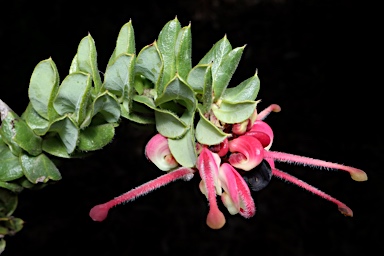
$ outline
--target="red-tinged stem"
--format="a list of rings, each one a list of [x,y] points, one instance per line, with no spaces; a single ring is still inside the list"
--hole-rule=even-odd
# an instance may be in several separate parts
[[[335,203],[338,207],[338,209],[343,215],[352,217],[353,213],[351,209],[343,203],[329,195],[316,188],[301,180],[295,177],[277,169],[272,169],[272,174],[277,177],[283,180],[285,180],[294,184],[304,189],[329,201]]]
[[[367,176],[365,172],[359,169],[352,167],[334,163],[316,159],[286,153],[273,151],[264,151],[264,157],[276,160],[282,162],[301,164],[304,165],[321,167],[342,170],[348,172],[351,176],[353,180],[358,181],[367,181]]]
[[[97,205],[92,208],[89,214],[91,218],[95,221],[103,221],[107,217],[109,209],[121,203],[126,202],[132,201],[138,197],[146,194],[169,183],[179,179],[189,180],[192,178],[195,171],[194,169],[183,167],[167,173],[155,179],[141,185],[113,199],[103,204]]]
[[[257,117],[257,120],[263,120],[272,112],[279,112],[281,111],[281,107],[279,105],[275,104],[271,104],[271,105],[259,113]]]

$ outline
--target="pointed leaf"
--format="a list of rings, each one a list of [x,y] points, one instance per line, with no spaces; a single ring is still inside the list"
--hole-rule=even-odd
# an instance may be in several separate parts
[[[90,96],[91,82],[91,78],[89,74],[81,72],[77,72],[68,75],[63,81],[59,88],[58,93],[53,103],[53,105],[56,110],[60,115],[64,115],[68,113],[73,113],[77,123],[82,123],[85,118],[86,113],[86,109]]]
[[[254,73],[256,74],[252,77],[244,81],[235,87],[231,88],[227,88],[224,92],[222,97],[225,101],[236,103],[234,102],[239,102],[249,100],[254,101],[256,98],[260,88],[260,81],[257,75],[257,73]]]
[[[180,120],[180,118],[172,112],[165,110],[156,109],[155,113],[156,127],[157,131],[164,136],[168,138],[179,138],[181,137],[187,132],[188,128],[187,124]]]
[[[78,141],[79,133],[79,129],[76,124],[72,119],[67,116],[62,117],[64,118],[59,119],[52,124],[49,130],[51,132],[57,132],[60,137],[60,138],[65,146],[67,153],[70,154],[75,150]]]
[[[210,111],[213,101],[213,90],[212,71],[211,67],[208,67],[204,79],[204,85],[202,101],[202,109],[201,107],[202,114],[208,113]]]
[[[23,119],[22,119],[3,102],[0,99],[0,106],[1,116],[2,122],[0,128],[0,133],[2,140],[9,145],[11,150],[13,154],[18,155],[21,153],[21,149],[25,150],[32,155],[36,155],[41,153],[41,138],[35,134],[32,130],[26,123]]]
[[[196,100],[194,92],[177,74],[164,89],[164,92],[160,95],[158,97],[155,101],[156,106],[158,106],[166,102],[171,101],[177,101],[182,102],[183,106],[189,110],[190,110],[194,111],[196,107]]]
[[[181,77],[186,80],[189,73],[192,67],[191,54],[192,47],[191,46],[191,25],[189,24],[188,26],[184,27],[179,31],[175,47],[176,59],[176,70],[180,77]]]
[[[134,55],[135,53],[135,45],[134,30],[132,25],[132,21],[130,19],[130,21],[123,25],[119,32],[119,34],[116,41],[116,46],[114,51],[109,61],[108,66],[113,62],[115,61],[118,56],[122,54],[129,55]]]
[[[77,72],[81,72],[79,68],[78,60],[77,55],[77,53],[72,60],[69,70],[69,74],[71,74]]]
[[[207,77],[207,73],[209,72],[211,77],[211,64],[199,64],[192,68],[189,73],[187,78],[187,82],[196,93],[203,93],[205,85],[205,81]]]
[[[52,134],[52,133],[47,136],[46,136],[43,141],[42,145],[43,151],[48,153],[51,155],[56,156],[62,158],[71,158],[71,154],[68,154],[67,149],[63,142],[58,134]]]
[[[212,124],[209,120],[205,118],[200,109],[199,108],[200,118],[200,119],[197,124],[196,129],[196,140],[200,143],[206,145],[216,145],[222,142],[225,138],[229,136],[230,135],[225,133],[217,127]]]
[[[171,152],[173,156],[180,165],[184,167],[189,167],[191,168],[195,166],[197,158],[196,148],[193,131],[193,128],[190,128],[182,138],[178,139],[168,139],[168,144]]]
[[[214,45],[206,55],[202,58],[198,64],[208,64],[212,63],[212,74],[216,74],[218,68],[221,64],[222,63],[224,58],[232,49],[232,47],[225,34],[223,38],[216,43]]]
[[[18,196],[15,194],[3,189],[0,189],[0,217],[8,217],[12,216],[17,207],[18,201]]]
[[[163,61],[160,53],[158,49],[156,41],[150,45],[145,46],[139,53],[136,59],[135,69],[135,73],[143,76],[152,82],[155,87],[159,85],[163,70]]]
[[[48,120],[54,117],[55,115],[54,109],[52,108],[53,100],[55,96],[58,89],[59,79],[59,75],[55,64],[50,57],[49,59],[40,62],[35,68],[32,74],[30,81],[28,92],[29,98],[32,105],[36,112],[44,118]]]
[[[101,84],[101,79],[97,65],[97,54],[94,40],[93,39],[89,33],[88,36],[84,37],[80,42],[78,47],[77,56],[77,64],[80,71],[85,72],[91,75],[95,86],[96,92],[98,92],[101,87],[102,83]]]
[[[118,56],[106,69],[103,87],[104,88],[109,91],[115,95],[119,98],[123,96],[126,92],[128,98],[129,93],[132,89],[133,74],[134,68],[134,62],[135,58],[134,55],[128,55],[123,53],[123,54]]]
[[[25,120],[29,127],[33,130],[35,134],[41,136],[45,134],[48,130],[50,125],[48,120],[47,120],[38,114],[33,108],[31,103],[29,103],[24,113],[22,114],[21,118]]]
[[[216,106],[218,105],[213,105],[212,108],[214,115],[222,122],[231,124],[238,123],[242,122],[248,119],[253,113],[255,109],[258,102],[254,101],[246,101],[234,103],[228,102],[223,100],[220,105],[220,107]]]
[[[238,47],[234,49],[230,52],[224,57],[222,62],[215,72],[213,74],[213,82],[214,98],[214,102],[216,102],[222,95],[222,94],[228,85],[230,80],[236,69],[241,58],[245,46],[241,47]]]
[[[93,107],[93,115],[100,113],[103,117],[108,123],[114,123],[118,121],[120,117],[120,114],[121,108],[116,98],[111,94],[106,91],[102,94],[101,94],[94,100]]]
[[[181,26],[177,18],[170,21],[164,26],[159,34],[157,42],[158,47],[160,52],[162,56],[164,68],[163,67],[163,72],[161,85],[159,85],[159,91],[161,92],[163,87],[175,76],[176,71],[175,52],[175,48],[176,42]]]
[[[0,143],[0,181],[11,181],[19,178],[23,176],[24,175],[19,161],[19,158],[13,154],[12,153],[7,145],[3,143]]]
[[[18,118],[14,120],[13,125],[15,132],[14,136],[13,137],[14,142],[18,144],[19,146],[30,154],[33,155],[37,155],[41,153],[42,151],[41,145],[42,143],[42,139],[33,132],[31,128],[27,125],[25,121],[20,118]]]
[[[35,184],[41,182],[45,183],[49,180],[54,180],[56,181],[61,179],[61,175],[60,173],[54,164],[45,154],[41,154],[38,156],[31,156],[24,154],[20,156],[21,164],[23,168],[23,171],[27,179],[31,182]]]

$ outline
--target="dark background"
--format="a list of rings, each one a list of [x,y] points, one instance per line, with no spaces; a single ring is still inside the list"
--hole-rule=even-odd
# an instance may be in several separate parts
[[[318,170],[286,164],[277,164],[278,168],[288,172],[332,195],[350,206],[354,212],[354,218],[344,217],[332,203],[275,178],[265,189],[254,195],[257,208],[256,216],[248,220],[238,215],[231,216],[223,209],[228,221],[222,230],[211,230],[206,226],[207,202],[198,189],[198,176],[189,182],[177,181],[133,202],[112,209],[107,219],[101,223],[93,222],[87,214],[91,208],[162,174],[143,155],[144,144],[154,133],[153,127],[137,127],[123,120],[112,143],[88,158],[63,160],[58,165],[64,179],[39,191],[24,190],[19,197],[19,205],[14,215],[26,221],[24,229],[12,237],[6,237],[7,245],[4,256],[35,255],[221,255],[351,255],[380,255],[383,251],[383,223],[381,207],[384,200],[382,160],[383,140],[381,129],[380,80],[374,81],[374,60],[379,53],[373,51],[375,31],[369,4],[363,1],[319,0],[274,0],[158,1],[86,2],[52,1],[46,5],[21,0],[9,2],[0,12],[1,70],[1,98],[20,115],[29,103],[27,93],[30,75],[39,61],[52,57],[58,67],[62,80],[68,73],[68,68],[80,41],[89,32],[95,40],[98,53],[99,70],[104,71],[121,27],[132,18],[135,34],[137,51],[154,41],[165,23],[177,16],[182,25],[192,24],[192,45],[193,66],[199,61],[212,45],[226,34],[233,47],[247,45],[241,61],[230,85],[235,85],[253,75],[257,67],[261,82],[259,109],[274,103],[280,104],[282,112],[270,115],[267,120],[274,130],[275,140],[272,149],[341,163],[363,169],[370,179],[365,182],[355,182],[344,172]]]

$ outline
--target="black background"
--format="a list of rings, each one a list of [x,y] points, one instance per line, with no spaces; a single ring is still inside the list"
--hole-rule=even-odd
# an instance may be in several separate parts
[[[26,221],[24,229],[12,237],[6,237],[7,245],[4,255],[67,255],[245,255],[372,255],[383,251],[382,238],[383,224],[381,207],[384,200],[382,160],[383,144],[381,129],[380,80],[373,81],[375,61],[379,53],[372,51],[375,31],[369,4],[363,1],[319,0],[275,0],[157,1],[85,2],[53,1],[46,4],[20,0],[7,3],[9,8],[1,8],[0,23],[1,59],[0,63],[1,87],[0,98],[21,115],[28,103],[27,93],[30,75],[38,62],[50,57],[56,62],[62,80],[68,73],[68,68],[81,39],[90,32],[96,43],[99,67],[102,72],[114,48],[116,38],[121,26],[132,19],[135,35],[137,51],[154,41],[165,23],[177,16],[183,27],[191,22],[193,66],[199,61],[212,45],[226,34],[233,47],[247,45],[237,71],[230,84],[235,85],[253,75],[257,67],[261,83],[259,110],[275,102],[282,107],[282,112],[270,115],[266,121],[274,128],[275,140],[272,149],[341,163],[363,169],[368,175],[369,181],[356,183],[344,172],[319,170],[286,164],[277,164],[278,168],[290,173],[328,193],[350,206],[354,212],[354,218],[344,217],[332,203],[275,178],[265,189],[254,195],[257,208],[256,216],[248,220],[238,215],[231,216],[223,209],[228,221],[222,230],[211,230],[204,224],[208,208],[206,199],[198,190],[198,176],[189,182],[178,181],[132,202],[112,209],[107,219],[101,223],[93,222],[87,214],[91,208],[158,176],[162,173],[144,158],[143,150],[146,142],[154,133],[153,127],[140,127],[123,120],[112,143],[88,158],[63,160],[59,165],[63,180],[37,191],[24,190],[19,197],[19,205],[14,215]]]

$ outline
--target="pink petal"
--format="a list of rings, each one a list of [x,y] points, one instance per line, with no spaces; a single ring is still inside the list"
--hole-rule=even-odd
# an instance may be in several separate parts
[[[224,226],[225,222],[225,218],[221,211],[218,208],[216,197],[216,193],[219,188],[221,193],[221,187],[220,183],[218,179],[218,166],[217,159],[218,155],[211,152],[207,147],[203,147],[199,156],[197,160],[197,168],[202,179],[204,187],[208,200],[210,208],[207,217],[207,224],[210,228],[214,229],[218,229]],[[214,188],[216,184],[216,189]]]
[[[145,154],[147,158],[157,166],[160,170],[164,171],[168,171],[175,168],[179,165],[172,155],[169,148],[168,143],[168,139],[162,135],[161,134],[157,134],[151,138],[148,142],[145,148]]]
[[[240,198],[240,210],[239,214],[246,218],[250,218],[250,217],[254,216],[256,211],[255,204],[251,195],[250,189],[244,180],[238,172],[233,168],[232,167],[232,171],[234,175],[238,189],[238,193]]]
[[[231,214],[235,214],[239,212],[240,210],[240,201],[236,179],[234,172],[236,172],[231,165],[227,163],[223,163],[220,168],[219,171],[219,178],[221,182],[221,184],[223,188],[226,193],[223,193],[222,198],[222,200],[225,205],[228,209]],[[234,209],[230,209],[231,206]]]
[[[251,136],[244,135],[229,141],[229,151],[232,152],[228,159],[231,165],[235,167],[243,170],[248,171],[260,164],[263,159],[264,148],[260,142],[255,138]]]

